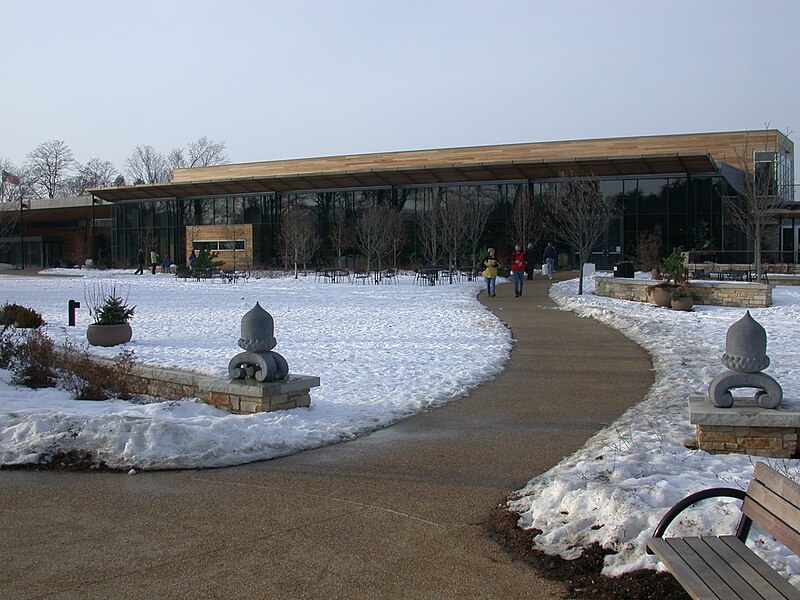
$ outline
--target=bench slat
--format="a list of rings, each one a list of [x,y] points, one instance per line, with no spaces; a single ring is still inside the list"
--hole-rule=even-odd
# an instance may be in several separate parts
[[[719,539],[741,558],[746,561],[748,565],[760,575],[762,579],[770,585],[775,590],[771,593],[767,593],[764,598],[787,598],[795,600],[800,600],[800,591],[793,586],[750,549],[734,536],[722,536]]]
[[[735,596],[732,590],[717,576],[712,571],[710,579],[706,577],[710,571],[705,563],[696,556],[682,538],[652,538],[646,543],[661,560],[684,589],[696,600],[733,600]]]
[[[683,538],[690,548],[703,559],[710,569],[720,577],[735,593],[735,597],[745,600],[763,600],[763,596],[755,590],[742,573],[735,567],[748,564],[742,558],[737,555],[738,561],[730,562],[721,556],[717,551],[713,540],[718,538],[702,536],[696,537]],[[755,571],[750,567],[750,575],[760,579]],[[722,547],[730,550],[723,542]]]
[[[759,598],[800,598],[800,593],[789,583],[735,536],[724,536],[720,537],[704,536],[703,538],[707,545],[724,561],[757,593]]]
[[[762,482],[765,487],[771,489],[795,506],[800,506],[800,484],[782,475],[767,465],[763,462],[759,462],[755,464],[754,473],[754,480]]]
[[[800,554],[800,532],[793,528],[791,522],[796,522],[800,510],[764,486],[759,482],[753,481],[748,488],[746,497],[742,505],[742,512],[752,519],[761,529],[775,537],[796,554]]]

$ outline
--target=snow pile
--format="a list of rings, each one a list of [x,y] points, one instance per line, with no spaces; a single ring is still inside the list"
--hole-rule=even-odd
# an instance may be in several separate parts
[[[577,296],[577,280],[555,284],[550,294],[557,303],[581,316],[595,318],[622,331],[652,354],[656,380],[645,401],[629,409],[620,419],[591,438],[580,451],[529,483],[509,506],[520,514],[520,526],[543,531],[534,539],[537,549],[567,558],[576,558],[583,549],[595,543],[616,553],[605,558],[604,575],[613,576],[643,568],[657,568],[658,560],[645,554],[645,543],[666,510],[687,494],[709,487],[747,487],[755,460],[764,460],[777,470],[798,480],[800,465],[796,460],[765,459],[732,454],[716,455],[685,449],[682,441],[694,436],[694,426],[689,424],[687,400],[690,395],[704,394],[712,378],[726,368],[718,360],[724,350],[726,329],[744,315],[744,309],[700,306],[690,313],[662,309],[644,303],[628,302],[590,295]],[[800,352],[796,341],[800,336],[800,287],[774,290],[775,307],[751,310],[751,315],[765,327],[768,335],[768,354],[772,361],[767,371],[782,384],[787,401],[795,403],[800,396]],[[711,501],[701,504],[671,526],[670,534],[733,533],[740,502]],[[749,541],[768,562],[796,584],[800,583],[800,559],[755,528]]]

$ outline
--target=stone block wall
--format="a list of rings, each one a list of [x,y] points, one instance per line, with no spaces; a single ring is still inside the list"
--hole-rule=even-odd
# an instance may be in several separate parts
[[[311,403],[310,388],[320,386],[320,379],[316,377],[290,374],[285,380],[270,382],[258,382],[251,380],[231,380],[226,377],[214,377],[180,370],[136,365],[128,381],[132,392],[172,400],[178,400],[186,398],[197,398],[220,409],[236,414],[244,414],[309,407]],[[92,360],[114,364],[113,360],[96,358]]]
[[[764,308],[772,305],[772,287],[766,284],[738,282],[704,281],[690,281],[690,288],[696,293],[696,304],[750,308]],[[660,282],[650,279],[639,279],[619,278],[605,275],[595,276],[595,295],[642,302],[650,302],[648,289]]]
[[[739,453],[780,458],[790,458],[795,457],[797,450],[798,431],[796,428],[780,427],[724,426],[718,425],[698,425],[696,427],[696,439],[698,448],[712,454],[727,453]]]

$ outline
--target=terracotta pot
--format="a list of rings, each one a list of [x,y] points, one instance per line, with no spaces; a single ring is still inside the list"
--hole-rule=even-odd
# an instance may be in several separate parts
[[[107,347],[114,346],[128,342],[132,336],[132,330],[129,323],[117,325],[106,325],[90,324],[87,329],[87,338],[90,345]]]
[[[685,298],[671,299],[671,308],[675,310],[686,311],[692,311],[694,300],[690,297],[683,297]]]
[[[671,294],[674,288],[670,287],[654,286],[650,288],[651,299],[654,304],[660,307],[664,307],[669,308],[671,305]]]

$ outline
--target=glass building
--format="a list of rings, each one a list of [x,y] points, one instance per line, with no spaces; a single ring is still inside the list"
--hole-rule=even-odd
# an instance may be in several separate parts
[[[506,257],[515,243],[533,243],[535,257],[552,235],[543,228],[545,202],[570,176],[595,180],[604,199],[618,210],[593,252],[591,261],[604,270],[629,256],[640,233],[647,231],[660,237],[665,255],[675,246],[695,253],[698,260],[751,263],[751,241],[729,216],[728,206],[741,197],[743,172],[755,171],[771,182],[770,194],[780,199],[781,209],[771,218],[763,248],[769,262],[797,262],[800,220],[795,220],[793,143],[777,130],[758,131],[619,138],[371,154],[239,164],[176,170],[170,183],[89,190],[95,197],[113,203],[112,255],[117,263],[133,264],[138,249],[155,250],[183,263],[192,249],[217,251],[228,267],[257,268],[277,267],[287,261],[286,240],[298,223],[306,223],[313,240],[303,261],[308,267],[354,265],[364,262],[363,219],[368,210],[379,209],[400,219],[391,259],[402,267],[455,261],[461,266],[472,265],[476,254],[491,246]],[[576,267],[575,250],[556,240],[560,267]],[[459,218],[461,239],[456,241],[448,219]],[[470,235],[468,222],[481,219]]]

